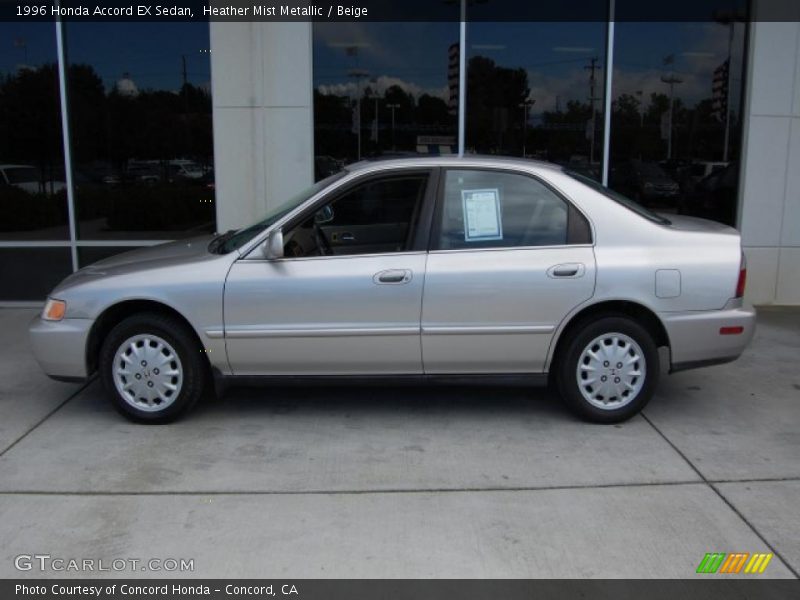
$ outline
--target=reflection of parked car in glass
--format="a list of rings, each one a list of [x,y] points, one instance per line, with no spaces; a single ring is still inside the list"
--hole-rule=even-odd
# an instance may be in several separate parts
[[[270,211],[262,220],[241,230],[143,249],[104,260],[74,273],[53,290],[43,312],[31,325],[32,349],[45,371],[56,378],[85,379],[97,371],[115,408],[132,419],[159,423],[176,418],[197,400],[213,374],[219,383],[292,380],[301,375],[338,381],[355,376],[478,381],[504,376],[531,383],[555,382],[563,397],[583,417],[600,422],[615,422],[637,414],[653,394],[664,359],[671,371],[730,361],[739,356],[754,333],[755,312],[742,302],[746,274],[738,231],[721,224],[683,216],[666,219],[587,178],[551,164],[515,159],[438,157],[358,163],[300,193]]]
[[[612,168],[610,179],[612,188],[648,206],[670,204],[679,197],[680,190],[678,183],[673,180],[662,167],[655,163],[638,160],[632,160]]]
[[[170,179],[177,177],[189,179],[201,179],[207,172],[198,164],[190,160],[182,159],[175,159],[168,162]]]
[[[66,184],[62,181],[44,181],[40,170],[34,166],[26,165],[0,165],[0,184],[12,185],[31,194],[42,194],[52,195],[58,193],[66,188]]]
[[[721,168],[714,169],[694,186],[692,190],[680,203],[680,213],[716,220],[734,226],[735,220],[739,173],[738,162],[733,162]]]
[[[344,165],[344,161],[335,158],[327,155],[314,156],[314,162],[315,180],[320,180],[340,171]]]

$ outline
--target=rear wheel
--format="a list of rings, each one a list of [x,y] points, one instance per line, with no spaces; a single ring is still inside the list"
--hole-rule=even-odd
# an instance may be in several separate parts
[[[100,353],[99,367],[101,379],[116,409],[125,416],[137,422],[152,423],[166,423],[174,420],[193,405],[203,393],[206,367],[192,332],[181,322],[173,317],[152,313],[129,316],[113,328],[104,341]]]
[[[620,316],[606,316],[590,322],[574,331],[557,367],[557,377],[560,393],[569,406],[582,417],[593,422],[612,423],[625,420],[640,412],[653,395],[660,370],[657,347],[648,331],[638,323],[629,318]]]

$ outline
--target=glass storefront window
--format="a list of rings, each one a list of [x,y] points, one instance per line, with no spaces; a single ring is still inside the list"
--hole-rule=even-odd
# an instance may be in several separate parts
[[[742,94],[746,25],[730,12],[711,12],[718,20],[701,23],[618,23],[616,27],[612,109],[609,184],[613,189],[657,211],[684,214],[712,219],[731,225],[735,225],[742,129]]]
[[[72,271],[71,253],[69,247],[0,247],[0,282],[0,301],[42,301],[53,288]]]
[[[339,170],[344,164],[374,156],[453,153],[457,151],[458,77],[459,24],[455,22],[421,22],[414,23],[315,23],[313,31],[313,61],[315,162],[315,178],[319,180]]]
[[[70,126],[78,236],[79,240],[127,240],[170,239],[214,231],[214,185],[208,23],[70,23],[65,26]]]
[[[55,29],[52,23],[0,24],[0,39],[4,43],[0,52],[0,166],[0,241],[67,240],[69,236],[61,122],[61,109],[58,74]]]
[[[466,126],[466,149],[470,152],[531,157],[561,164],[600,180],[603,142],[606,24],[602,22],[539,23],[471,22],[467,28],[468,65],[467,69]],[[474,10],[490,10],[489,5]]]

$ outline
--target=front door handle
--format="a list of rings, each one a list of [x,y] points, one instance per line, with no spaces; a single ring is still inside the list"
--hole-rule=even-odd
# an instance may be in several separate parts
[[[391,270],[386,270],[376,273],[373,278],[374,283],[381,285],[388,284],[405,284],[412,280],[412,271],[408,269],[389,269]]]
[[[552,266],[547,271],[548,277],[555,278],[575,278],[582,277],[585,272],[585,265],[581,263],[566,263]]]

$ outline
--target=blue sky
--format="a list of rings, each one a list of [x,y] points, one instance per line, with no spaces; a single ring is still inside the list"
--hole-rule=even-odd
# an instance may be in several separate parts
[[[186,54],[188,79],[194,85],[204,85],[210,81],[210,63],[208,55],[200,51],[209,48],[208,23],[70,23],[66,27],[67,54],[70,62],[91,64],[109,89],[127,71],[140,88],[178,90],[181,84],[181,56]],[[56,48],[54,23],[16,24],[18,23],[0,23],[0,73],[12,72],[25,60],[24,49],[15,45],[15,40],[24,39],[27,47],[27,63],[32,66],[55,61]]]
[[[316,24],[314,39],[314,84],[340,93],[355,82],[347,73],[357,67],[380,79],[382,85],[401,84],[417,95],[424,92],[446,96],[448,47],[458,40],[458,23],[449,22],[427,23],[364,23]],[[181,82],[181,55],[186,55],[189,81],[204,86],[211,79],[208,55],[200,52],[208,47],[208,24],[198,23],[79,23],[67,24],[67,48],[70,61],[92,64],[108,88],[127,71],[140,88],[177,90]],[[605,53],[605,23],[483,23],[468,24],[467,39],[469,55],[486,55],[502,66],[526,68],[535,102],[534,113],[555,108],[555,103],[588,97],[588,72],[584,68],[595,55],[602,65]],[[667,91],[659,77],[671,68],[685,82],[677,87],[677,94],[690,104],[709,95],[712,72],[727,56],[728,27],[712,23],[618,23],[615,50],[614,93]],[[33,66],[55,61],[55,36],[53,23],[0,23],[0,72],[14,72],[24,61]],[[737,88],[744,29],[741,25],[734,30],[734,84]],[[665,68],[662,61],[666,55],[675,55],[674,65]],[[357,45],[357,56],[347,56],[346,45]],[[598,70],[598,91],[606,74]],[[26,48],[19,47],[19,40],[24,40]]]

